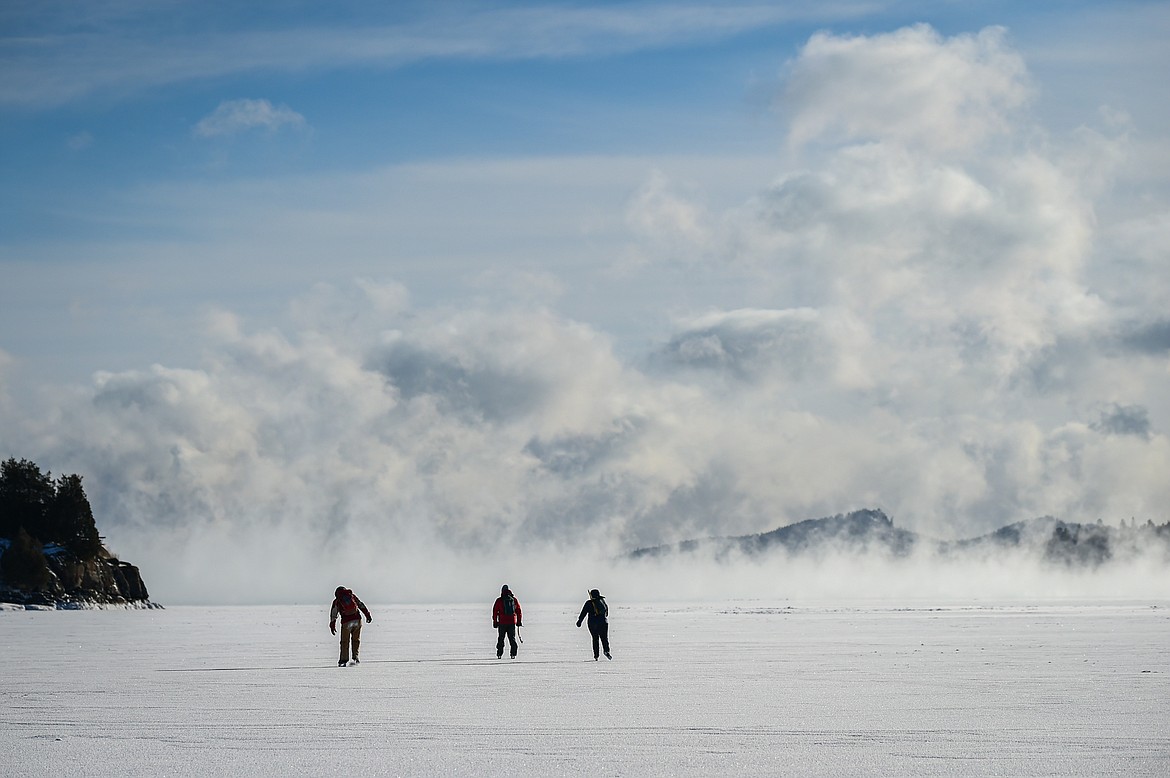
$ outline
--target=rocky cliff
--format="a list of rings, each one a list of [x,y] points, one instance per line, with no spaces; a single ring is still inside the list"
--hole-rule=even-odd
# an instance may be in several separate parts
[[[63,609],[110,606],[141,608],[162,607],[150,602],[148,590],[137,567],[112,556],[103,548],[95,558],[83,559],[61,546],[49,545],[40,550],[46,574],[38,581],[30,582],[25,575],[20,583],[8,575],[4,565],[0,564],[0,602],[33,607],[47,607]],[[12,545],[12,539],[0,539],[0,561],[1,563]]]

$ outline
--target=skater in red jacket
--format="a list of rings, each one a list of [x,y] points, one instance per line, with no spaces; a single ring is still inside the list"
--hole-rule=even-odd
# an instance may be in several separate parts
[[[335,598],[332,604],[330,618],[330,629],[333,634],[337,634],[337,618],[341,617],[340,656],[338,665],[342,667],[348,665],[352,646],[352,659],[355,664],[359,662],[358,654],[363,613],[368,624],[373,619],[363,602],[349,589],[339,585],[335,591]]]
[[[514,659],[517,655],[518,646],[517,641],[517,628],[522,627],[522,612],[520,604],[506,584],[502,586],[500,597],[495,602],[492,613],[493,625],[498,631],[497,650],[497,658],[502,658],[504,646],[505,636],[510,641],[510,656]]]

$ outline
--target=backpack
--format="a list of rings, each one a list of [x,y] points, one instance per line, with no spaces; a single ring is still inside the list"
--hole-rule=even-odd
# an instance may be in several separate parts
[[[510,594],[502,597],[503,605],[503,613],[509,615],[514,615],[515,611],[515,598]]]
[[[343,618],[353,617],[358,615],[358,606],[356,600],[351,592],[346,592],[338,597],[337,600],[339,611]]]

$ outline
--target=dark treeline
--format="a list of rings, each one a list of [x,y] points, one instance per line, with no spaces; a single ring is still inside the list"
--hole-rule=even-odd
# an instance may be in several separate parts
[[[38,465],[25,459],[10,458],[0,465],[0,537],[10,541],[0,560],[0,571],[9,582],[28,588],[37,588],[48,585],[51,575],[45,555],[45,546],[57,545],[79,560],[85,561],[97,559],[104,551],[94,518],[79,475],[62,475],[54,480],[49,472],[42,473]]]

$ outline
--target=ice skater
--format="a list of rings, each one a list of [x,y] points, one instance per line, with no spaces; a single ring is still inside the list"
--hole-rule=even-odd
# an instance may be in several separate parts
[[[335,591],[335,598],[332,604],[330,618],[330,629],[332,634],[337,635],[337,620],[340,615],[341,621],[340,654],[338,666],[343,667],[348,666],[351,655],[354,663],[359,663],[360,634],[363,614],[367,623],[372,622],[372,616],[363,602],[350,590],[339,585]]]
[[[608,605],[598,589],[591,589],[590,598],[584,603],[575,626],[580,628],[583,621],[588,619],[588,628],[592,637],[592,644],[595,661],[599,660],[600,653],[599,644],[608,660],[612,659],[608,636]]]
[[[497,658],[502,658],[506,636],[510,644],[510,655],[512,659],[516,658],[518,650],[517,637],[517,629],[522,626],[522,610],[519,602],[506,584],[501,588],[501,594],[494,603],[492,615],[493,625],[498,630],[497,648]]]

